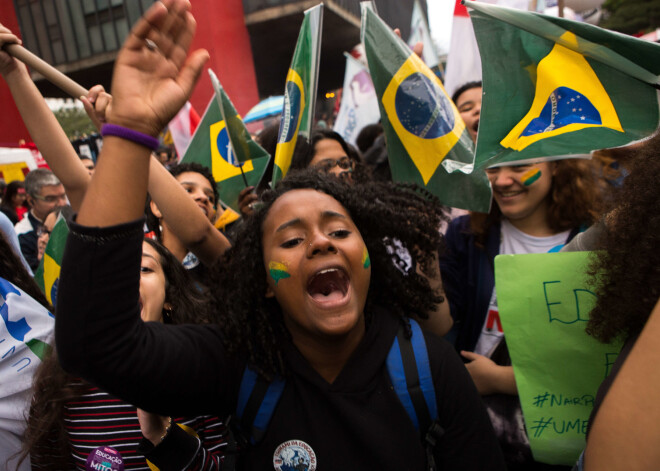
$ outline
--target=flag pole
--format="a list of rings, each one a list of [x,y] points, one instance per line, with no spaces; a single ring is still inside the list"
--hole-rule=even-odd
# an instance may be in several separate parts
[[[21,61],[43,76],[52,83],[75,99],[79,99],[82,96],[87,96],[89,92],[83,87],[46,62],[23,47],[17,44],[8,44],[3,47],[4,50],[17,59]]]
[[[241,173],[246,189],[249,185],[247,179],[243,170],[243,163],[245,162],[241,162],[239,167],[241,172]]]

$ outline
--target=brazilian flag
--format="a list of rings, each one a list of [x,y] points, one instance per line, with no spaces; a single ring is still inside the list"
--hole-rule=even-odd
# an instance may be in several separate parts
[[[42,259],[34,276],[35,281],[44,293],[51,305],[55,306],[56,304],[61,265],[64,249],[69,232],[66,220],[60,215],[52,231]]]
[[[286,79],[284,103],[275,155],[272,179],[272,187],[288,173],[299,133],[308,137],[312,129],[317,88],[323,13],[323,3],[304,11],[304,17],[291,64]]]
[[[379,100],[383,126],[386,134],[388,153],[392,176],[395,181],[417,183],[438,197],[442,203],[449,206],[483,212],[489,212],[491,197],[491,190],[485,171],[473,172],[473,146],[464,122],[435,73],[379,18],[372,8],[362,3],[362,41],[365,48],[369,69]]]
[[[468,1],[482,61],[484,91],[475,161],[475,165],[481,168],[500,163],[532,161],[582,154],[598,149],[624,145],[652,134],[657,127],[659,119],[657,89],[660,71],[660,45],[640,40],[587,24],[539,14]]]
[[[215,96],[211,100],[196,130],[181,162],[196,162],[211,169],[216,182],[219,195],[222,202],[236,212],[239,212],[238,199],[239,192],[248,186],[256,186],[265,172],[270,158],[269,154],[255,142],[251,138],[237,112],[216,78],[217,86]],[[223,116],[223,110],[227,117]]]

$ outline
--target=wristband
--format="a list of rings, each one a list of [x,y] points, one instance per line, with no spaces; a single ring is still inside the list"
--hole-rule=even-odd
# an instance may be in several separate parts
[[[155,151],[159,146],[159,139],[132,129],[118,125],[112,124],[103,124],[101,131],[101,136],[112,136],[121,138],[130,141],[148,148]]]

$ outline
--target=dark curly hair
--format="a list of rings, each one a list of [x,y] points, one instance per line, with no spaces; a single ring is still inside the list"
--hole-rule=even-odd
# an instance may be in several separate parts
[[[51,353],[42,363],[35,374],[33,385],[34,394],[28,419],[28,425],[24,439],[21,462],[31,453],[33,462],[38,464],[40,469],[59,470],[72,468],[69,441],[64,422],[64,408],[67,403],[77,400],[86,388],[86,383],[77,380],[62,369],[53,348]],[[157,251],[166,280],[165,293],[165,300],[172,306],[172,310],[163,309],[163,320],[174,324],[197,323],[208,323],[210,319],[208,294],[197,287],[188,272],[168,250],[160,244],[150,239],[143,240]]]
[[[214,285],[223,287],[222,292],[213,293],[220,324],[225,334],[227,350],[246,356],[250,364],[266,378],[285,373],[280,345],[276,339],[289,335],[285,328],[280,307],[273,298],[266,298],[267,276],[263,262],[262,231],[263,223],[273,203],[286,192],[299,189],[311,189],[331,195],[346,209],[360,232],[369,252],[372,266],[371,279],[365,310],[365,317],[368,324],[374,305],[384,306],[405,320],[413,314],[426,318],[425,313],[444,300],[439,294],[432,291],[426,278],[413,271],[402,273],[393,262],[394,257],[388,250],[396,239],[408,252],[424,274],[434,274],[438,268],[433,256],[441,246],[442,238],[438,230],[441,221],[445,219],[442,206],[431,196],[414,185],[374,182],[357,185],[351,185],[331,176],[310,169],[291,173],[274,190],[263,194],[263,205],[246,221],[234,244],[214,271]]]
[[[591,224],[596,221],[602,212],[603,206],[603,196],[605,189],[605,181],[599,178],[596,168],[591,160],[575,159],[568,159],[550,162],[556,166],[552,179],[551,189],[547,196],[548,206],[548,224],[553,231],[559,232]],[[497,204],[493,204],[489,213],[470,213],[470,227],[475,236],[475,242],[482,247],[492,226],[500,222],[502,214]]]
[[[587,326],[587,332],[602,342],[608,342],[617,338],[626,339],[640,333],[660,295],[660,213],[658,203],[660,199],[660,158],[660,134],[656,134],[639,149],[635,159],[628,164],[629,175],[625,178],[623,186],[616,191],[612,205],[613,210],[605,219],[607,228],[600,237],[599,251],[594,253],[590,269],[598,298]]]

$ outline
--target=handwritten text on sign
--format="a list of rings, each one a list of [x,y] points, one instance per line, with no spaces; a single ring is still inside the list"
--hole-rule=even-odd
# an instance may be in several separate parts
[[[584,447],[588,420],[598,387],[608,374],[620,349],[620,345],[603,345],[587,335],[584,330],[596,300],[593,287],[589,286],[586,272],[589,252],[500,255],[495,260],[496,285],[500,317],[512,361],[529,439],[535,459],[546,463],[573,465]]]

